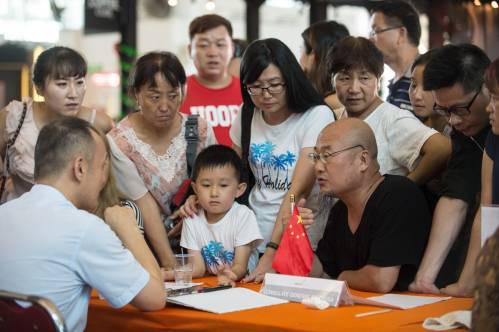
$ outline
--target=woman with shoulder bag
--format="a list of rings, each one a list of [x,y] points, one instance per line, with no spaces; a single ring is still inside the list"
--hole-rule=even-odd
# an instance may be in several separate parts
[[[145,235],[162,267],[167,268],[174,267],[174,258],[164,225],[168,217],[174,216],[171,205],[176,193],[183,188],[189,177],[187,160],[188,142],[186,131],[189,120],[188,116],[180,113],[179,109],[184,97],[184,88],[186,80],[185,71],[176,56],[169,52],[151,52],[139,58],[132,73],[129,90],[132,97],[136,100],[138,111],[127,116],[108,134],[112,152],[112,164],[119,190],[138,205],[143,214]],[[200,117],[197,121],[197,153],[205,147],[217,143],[211,127]]]
[[[44,97],[44,101],[36,102],[27,97],[22,101],[11,101],[0,113],[0,158],[4,161],[0,163],[0,174],[3,174],[0,184],[0,202],[11,200],[30,190],[34,181],[34,150],[40,129],[47,124],[62,116],[75,116],[87,120],[104,133],[110,130],[113,125],[111,118],[104,113],[83,106],[82,102],[86,91],[85,78],[87,71],[87,65],[82,55],[70,48],[57,46],[48,49],[41,53],[34,66],[33,73],[33,83],[38,94]]]

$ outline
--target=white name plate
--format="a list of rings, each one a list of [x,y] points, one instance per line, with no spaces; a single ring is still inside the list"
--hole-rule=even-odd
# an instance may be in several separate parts
[[[294,302],[300,302],[304,299],[313,296],[319,297],[326,301],[332,306],[336,307],[343,303],[347,304],[351,304],[352,300],[347,286],[345,282],[336,280],[285,275],[269,273],[266,273],[262,287],[260,291],[262,294],[283,299]]]

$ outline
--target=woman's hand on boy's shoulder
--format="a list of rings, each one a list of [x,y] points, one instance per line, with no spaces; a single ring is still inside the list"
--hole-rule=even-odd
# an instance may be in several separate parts
[[[178,212],[178,217],[183,218],[194,217],[198,212],[198,203],[197,196],[195,195],[190,195],[186,200],[184,204],[177,210]]]

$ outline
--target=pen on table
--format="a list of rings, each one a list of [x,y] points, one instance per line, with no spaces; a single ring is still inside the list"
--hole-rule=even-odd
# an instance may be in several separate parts
[[[216,291],[221,290],[232,288],[232,286],[230,285],[219,285],[221,286],[211,287],[202,288],[199,292],[203,293],[208,292]]]
[[[358,318],[362,317],[374,315],[379,314],[386,313],[392,311],[392,309],[382,309],[384,310],[380,310],[367,312],[357,314],[354,316]]]
[[[168,293],[168,297],[173,297],[177,296],[194,294],[201,293],[210,292],[227,289],[233,287],[230,285],[224,285],[220,286],[200,288],[196,286],[190,287],[189,288],[173,290]]]

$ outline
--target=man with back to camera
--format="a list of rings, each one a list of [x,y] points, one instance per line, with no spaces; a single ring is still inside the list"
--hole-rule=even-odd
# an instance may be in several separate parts
[[[63,315],[69,331],[81,331],[85,329],[91,287],[96,289],[113,307],[121,307],[130,303],[142,311],[161,310],[165,305],[166,295],[160,269],[138,229],[132,209],[116,206],[105,209],[105,221],[86,211],[95,211],[100,193],[107,180],[110,165],[104,136],[84,120],[72,117],[65,117],[42,127],[35,149],[35,184],[31,190],[20,197],[0,206],[0,265],[2,269],[0,276],[0,289],[45,297],[53,301]]]
[[[377,159],[377,148],[375,136],[369,125],[360,119],[348,118],[333,123],[324,128],[319,136],[315,150],[311,155],[314,162],[317,180],[323,193],[333,194],[340,199],[331,210],[328,223],[316,251],[310,276],[332,278],[346,281],[353,289],[385,293],[395,290],[400,291],[406,290],[417,270],[429,234],[431,217],[424,197],[415,183],[405,177],[396,175],[380,175]]]
[[[426,66],[423,75],[423,89],[432,91],[436,102],[435,111],[446,116],[453,129],[451,136],[452,151],[447,170],[443,178],[443,191],[435,209],[429,241],[422,262],[415,279],[410,287],[410,291],[428,293],[440,293],[439,287],[445,286],[457,280],[464,261],[469,240],[471,226],[480,201],[482,159],[485,141],[490,128],[488,116],[486,109],[490,99],[489,92],[483,85],[485,71],[490,63],[488,56],[479,47],[469,44],[447,45],[437,50]]]
[[[190,23],[189,30],[190,43],[188,47],[189,55],[193,60],[197,73],[188,77],[186,85],[186,95],[180,111],[186,114],[198,114],[205,119],[213,127],[218,143],[231,147],[232,143],[229,134],[230,127],[240,108],[242,101],[239,78],[231,75],[228,70],[230,61],[233,55],[232,26],[228,20],[216,14],[208,14],[196,18]]]
[[[371,9],[371,26],[370,39],[383,54],[385,64],[389,66],[394,72],[395,76],[389,85],[389,94],[386,99],[386,101],[402,109],[413,111],[408,92],[411,82],[411,66],[419,54],[418,47],[421,34],[421,29],[418,12],[410,3],[400,0],[389,0],[380,2]]]

